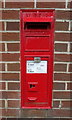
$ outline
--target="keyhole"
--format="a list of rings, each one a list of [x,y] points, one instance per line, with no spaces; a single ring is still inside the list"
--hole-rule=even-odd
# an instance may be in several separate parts
[[[30,88],[32,88],[36,86],[32,84],[31,85],[30,83]]]

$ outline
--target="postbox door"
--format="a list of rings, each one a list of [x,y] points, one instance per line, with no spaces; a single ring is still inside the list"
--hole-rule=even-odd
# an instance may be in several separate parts
[[[49,78],[50,80],[49,75],[49,63],[50,65],[49,61],[49,58],[47,57],[40,57],[40,61],[38,62],[34,61],[34,58],[36,57],[25,57],[25,66],[26,64],[25,75],[24,90],[24,106],[29,107],[37,107],[35,106],[44,107],[42,106],[47,107],[49,104],[49,92],[48,94],[49,88]]]

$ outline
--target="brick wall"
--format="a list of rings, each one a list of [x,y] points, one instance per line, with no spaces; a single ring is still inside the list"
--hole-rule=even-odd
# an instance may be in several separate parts
[[[46,2],[44,2],[41,0],[30,0],[26,2],[22,2],[19,0],[15,2],[15,0],[10,1],[6,0],[4,0],[0,2],[0,118],[24,118],[22,117],[31,118],[50,118],[71,118],[72,116],[71,111],[72,101],[71,96],[72,98],[72,80],[71,82],[72,76],[72,42],[71,38],[72,34],[72,21],[71,4],[72,2],[67,0],[63,0],[63,2],[51,2],[46,0]],[[35,109],[31,110],[26,109],[28,110],[21,109],[20,104],[20,58],[20,35],[19,37],[20,31],[20,21],[19,16],[20,8],[35,8],[33,7],[42,8],[55,8],[56,12],[55,34],[54,45],[55,45],[54,50],[54,71],[53,90],[53,108],[49,110],[44,110],[38,109],[40,110]]]

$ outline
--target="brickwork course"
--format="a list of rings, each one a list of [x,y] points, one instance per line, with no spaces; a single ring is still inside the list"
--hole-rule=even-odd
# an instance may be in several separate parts
[[[55,120],[57,119],[55,118],[62,118],[72,119],[72,72],[72,2],[67,0],[56,1],[40,0],[26,0],[28,1],[22,0],[0,0],[0,118],[45,118],[52,118]],[[22,109],[21,106],[21,98],[20,91],[21,93],[20,86],[20,9],[22,8],[50,8],[48,9],[54,8],[55,10],[56,17],[55,24],[55,28],[54,47],[54,69],[53,88],[52,107],[52,109]]]

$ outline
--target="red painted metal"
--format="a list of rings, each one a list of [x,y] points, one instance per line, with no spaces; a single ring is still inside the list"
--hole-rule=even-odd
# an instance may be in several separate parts
[[[21,65],[21,107],[24,108],[28,108],[32,109],[33,108],[37,108],[48,109],[52,107],[52,92],[53,74],[53,60],[54,42],[54,28],[55,16],[55,12],[54,10],[40,9],[22,9],[20,12],[20,27],[21,45]],[[44,69],[47,71],[43,72],[38,72],[38,73],[33,71],[29,72],[28,71],[29,69],[27,68],[29,64],[29,62],[32,62],[33,65],[40,65],[39,63],[37,63],[35,63],[35,58],[40,59],[40,63],[43,62],[45,62],[46,65]],[[43,65],[44,64],[41,64],[41,68]],[[37,69],[42,69],[40,68],[38,67]],[[33,69],[35,68],[30,68]]]

